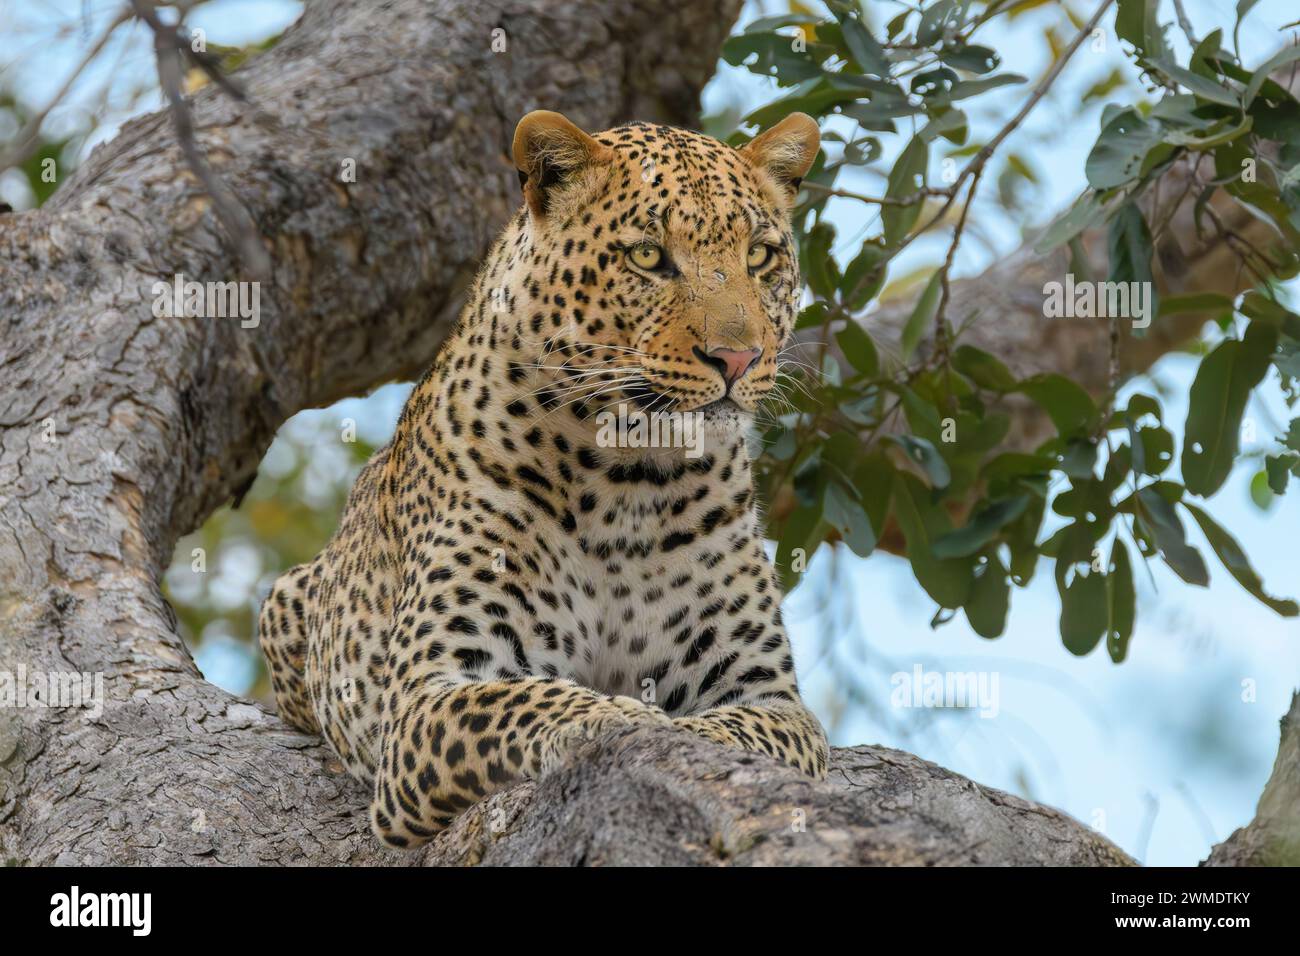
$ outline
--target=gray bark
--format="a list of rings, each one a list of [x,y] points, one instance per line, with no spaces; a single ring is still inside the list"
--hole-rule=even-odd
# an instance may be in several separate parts
[[[289,415],[420,371],[442,339],[478,259],[519,198],[507,151],[515,119],[533,107],[558,107],[591,129],[638,117],[689,124],[739,0],[393,1],[318,0],[274,48],[239,72],[254,106],[242,107],[208,88],[192,99],[198,143],[257,224],[274,264],[255,330],[231,320],[154,318],[151,287],[180,273],[203,282],[242,279],[203,191],[187,171],[164,113],[137,118],[94,154],[41,211],[0,217],[0,674],[103,674],[107,698],[102,713],[44,706],[0,709],[0,861],[28,864],[647,862],[751,863],[1132,862],[1105,840],[1056,811],[984,787],[908,755],[878,747],[837,750],[830,781],[815,784],[765,760],[664,731],[601,741],[553,776],[494,797],[419,854],[385,852],[367,831],[366,795],[318,740],[292,732],[275,716],[202,680],[158,586],[176,541],[250,480],[274,432]],[[505,29],[509,52],[491,52],[492,29]],[[356,160],[357,182],[340,182],[343,160]]]
[[[883,747],[834,748],[829,779],[818,784],[762,756],[727,749],[677,732],[637,730],[595,742],[566,767],[539,782],[522,785],[473,807],[431,845],[424,862],[429,865],[917,865],[1040,865],[1123,866],[1134,862],[1105,838],[1057,810],[979,784],[912,755]]]

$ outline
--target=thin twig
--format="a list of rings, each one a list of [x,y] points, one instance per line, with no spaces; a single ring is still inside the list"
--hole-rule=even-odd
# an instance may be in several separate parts
[[[852,199],[868,204],[898,206],[911,206],[928,197],[946,197],[949,193],[948,188],[923,187],[906,197],[877,197],[839,188],[830,187],[817,183],[804,181],[803,188],[828,196]]]
[[[1197,47],[1198,43],[1183,5],[1182,0],[1172,0],[1179,25],[1193,51]]]
[[[14,139],[14,144],[0,159],[0,171],[22,165],[38,151],[41,145],[40,134],[41,127],[51,111],[60,104],[75,82],[92,60],[96,58],[118,27],[131,17],[129,11],[124,9],[102,33],[44,108],[32,117]]]
[[[270,278],[271,263],[250,214],[208,164],[195,140],[192,116],[183,93],[182,52],[188,50],[188,58],[198,65],[224,90],[237,99],[244,99],[243,91],[216,69],[215,62],[205,54],[200,58],[178,30],[163,23],[146,0],[130,0],[137,16],[153,30],[160,85],[168,102],[178,142],[187,163],[210,197],[217,216],[233,243],[239,259],[250,274],[259,279]]]
[[[947,362],[949,344],[946,332],[946,311],[950,298],[950,273],[955,260],[955,255],[961,240],[970,209],[973,203],[983,171],[981,167],[974,174],[951,240],[945,261],[940,270],[941,293],[935,317],[935,338],[934,359],[941,365]]]

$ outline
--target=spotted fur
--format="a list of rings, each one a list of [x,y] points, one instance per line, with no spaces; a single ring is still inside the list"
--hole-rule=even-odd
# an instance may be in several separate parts
[[[740,150],[693,132],[638,122],[590,137],[556,113],[533,113],[521,122],[513,150],[527,201],[489,253],[457,328],[406,403],[393,438],[361,471],[331,543],[315,560],[281,575],[261,610],[259,630],[280,711],[295,727],[323,735],[352,774],[374,785],[371,821],[378,838],[396,847],[418,846],[476,801],[517,779],[545,773],[585,739],[631,724],[671,726],[781,760],[814,777],[825,776],[827,749],[822,728],[800,700],[773,570],[764,552],[745,437],[754,412],[775,382],[778,349],[792,331],[800,285],[787,208],[817,149],[816,125],[796,114]],[[595,415],[618,402],[651,411],[699,412],[705,424],[703,454],[691,458],[683,448],[613,449],[596,442]],[[663,267],[639,269],[627,251],[647,241],[664,254]],[[743,371],[714,357],[756,354]]]

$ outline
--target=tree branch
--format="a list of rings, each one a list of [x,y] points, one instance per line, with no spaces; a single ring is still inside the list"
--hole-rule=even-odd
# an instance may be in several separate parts
[[[1293,695],[1289,711],[1281,720],[1281,741],[1272,773],[1260,799],[1255,817],[1250,824],[1237,830],[1226,840],[1215,847],[1203,865],[1210,866],[1300,866],[1300,692]]]

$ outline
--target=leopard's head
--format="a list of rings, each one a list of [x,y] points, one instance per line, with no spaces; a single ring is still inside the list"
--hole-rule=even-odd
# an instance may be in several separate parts
[[[815,161],[819,146],[819,128],[809,116],[795,112],[739,149],[695,132],[638,122],[591,136],[558,113],[539,111],[524,116],[515,132],[513,154],[526,199],[528,252],[518,257],[529,298],[520,304],[521,331],[536,348],[537,362],[556,377],[556,401],[567,402],[581,418],[626,401],[654,411],[698,411],[744,425],[776,382],[778,353],[791,334],[798,309],[800,281],[789,213],[801,180]]]

